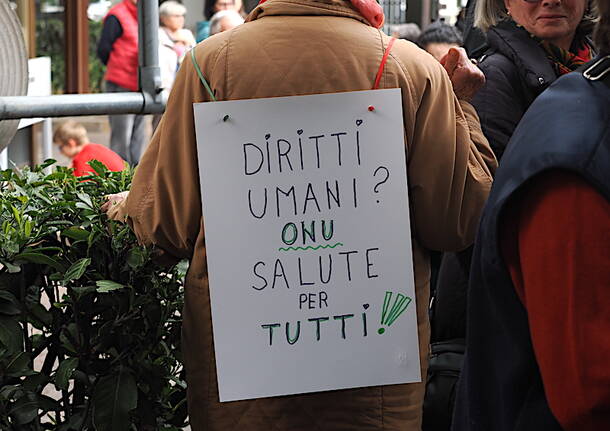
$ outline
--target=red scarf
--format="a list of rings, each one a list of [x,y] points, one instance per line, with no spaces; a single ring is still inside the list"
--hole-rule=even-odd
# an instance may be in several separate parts
[[[354,8],[368,21],[370,25],[376,28],[381,28],[383,24],[385,19],[383,10],[381,6],[374,0],[349,0]],[[260,0],[259,5],[264,3],[268,0]]]
[[[576,54],[573,53],[560,48],[555,45],[548,42],[542,41],[541,45],[546,52],[548,58],[551,62],[556,72],[559,76],[572,72],[582,65],[590,61],[593,55],[592,50],[587,41],[583,41]]]

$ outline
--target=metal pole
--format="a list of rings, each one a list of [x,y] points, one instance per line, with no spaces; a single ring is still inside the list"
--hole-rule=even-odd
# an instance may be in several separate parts
[[[144,93],[147,105],[148,103],[161,103],[161,82],[158,51],[159,29],[159,21],[158,4],[157,0],[138,1],[139,39],[140,43],[139,48],[139,75],[140,89]]]
[[[8,146],[1,151],[0,152],[0,169],[3,170],[8,169]]]
[[[44,118],[42,126],[42,161],[52,158],[52,140],[53,136],[52,125],[52,118]]]
[[[47,117],[77,116],[111,114],[141,113],[144,109],[145,100],[143,93],[128,92],[124,93],[85,94],[77,95],[31,96],[0,97],[0,119],[11,119]]]
[[[161,90],[160,70],[158,64],[158,0],[142,0],[138,1],[140,66],[139,74],[141,92],[43,96],[38,97],[28,96],[0,97],[0,120],[26,118],[118,114],[126,114],[130,113],[143,114],[162,113],[165,107],[165,102],[162,97]]]

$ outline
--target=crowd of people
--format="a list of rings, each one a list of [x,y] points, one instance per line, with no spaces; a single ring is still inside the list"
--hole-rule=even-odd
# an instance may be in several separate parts
[[[109,92],[126,92],[139,90],[138,75],[138,31],[137,0],[122,0],[110,9],[104,19],[102,32],[97,49],[98,56],[106,68],[104,80],[104,91]],[[196,40],[192,32],[185,28],[186,8],[181,2],[170,0],[161,3],[159,9],[159,61],[162,91],[168,97],[178,70],[187,52],[195,46]],[[129,164],[136,165],[139,161],[148,137],[144,115],[130,114],[126,115],[110,115],[109,119],[111,131],[110,148]],[[244,12],[241,0],[218,0],[214,2],[205,2],[205,12],[209,19],[208,32],[205,37],[229,30],[244,22]],[[154,115],[152,124],[153,132],[157,127],[162,115]]]
[[[55,140],[83,174],[85,157],[103,157],[118,171],[117,158],[138,166],[130,192],[112,196],[104,207],[110,218],[129,222],[142,244],[155,246],[171,259],[190,259],[186,283],[183,335],[190,419],[194,430],[311,430],[312,416],[324,417],[323,430],[526,431],[596,431],[610,428],[610,372],[604,360],[610,353],[610,184],[610,3],[604,0],[470,0],[464,15],[474,19],[461,30],[439,21],[421,31],[413,26],[395,27],[393,37],[382,34],[383,10],[374,0],[266,0],[245,17],[241,0],[217,0],[206,5],[212,36],[196,47],[193,35],[184,28],[185,7],[175,0],[161,4],[160,53],[163,85],[169,96],[165,114],[156,120],[154,137],[140,161],[139,116],[112,116],[112,155],[90,142],[80,125],[69,123],[56,131]],[[224,403],[218,400],[193,110],[193,103],[372,89],[377,74],[382,73],[381,88],[400,88],[402,92],[421,368],[423,382]],[[136,0],[125,0],[108,12],[98,53],[107,65],[107,91],[132,91],[138,87],[130,57],[137,56]],[[275,55],[254,55],[272,40]]]

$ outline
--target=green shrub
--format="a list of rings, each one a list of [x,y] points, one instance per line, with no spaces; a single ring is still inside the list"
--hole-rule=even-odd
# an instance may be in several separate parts
[[[98,161],[91,164],[100,175],[88,177],[87,181],[76,180],[68,168],[56,167],[53,173],[45,174],[54,160],[32,170],[0,172],[0,430],[131,430],[180,429],[186,420],[185,384],[181,375],[179,348],[183,284],[186,267],[184,262],[172,267],[163,267],[154,260],[155,251],[138,246],[134,235],[127,225],[109,220],[98,210],[104,195],[129,189],[132,171],[109,172]]]

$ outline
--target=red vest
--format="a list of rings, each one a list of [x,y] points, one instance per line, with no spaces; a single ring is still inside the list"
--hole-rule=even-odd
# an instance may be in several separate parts
[[[124,1],[111,8],[106,17],[111,15],[115,16],[120,23],[123,31],[121,36],[114,43],[108,60],[105,78],[108,81],[132,91],[139,91],[138,78],[138,33],[137,6],[129,0],[122,0]]]

